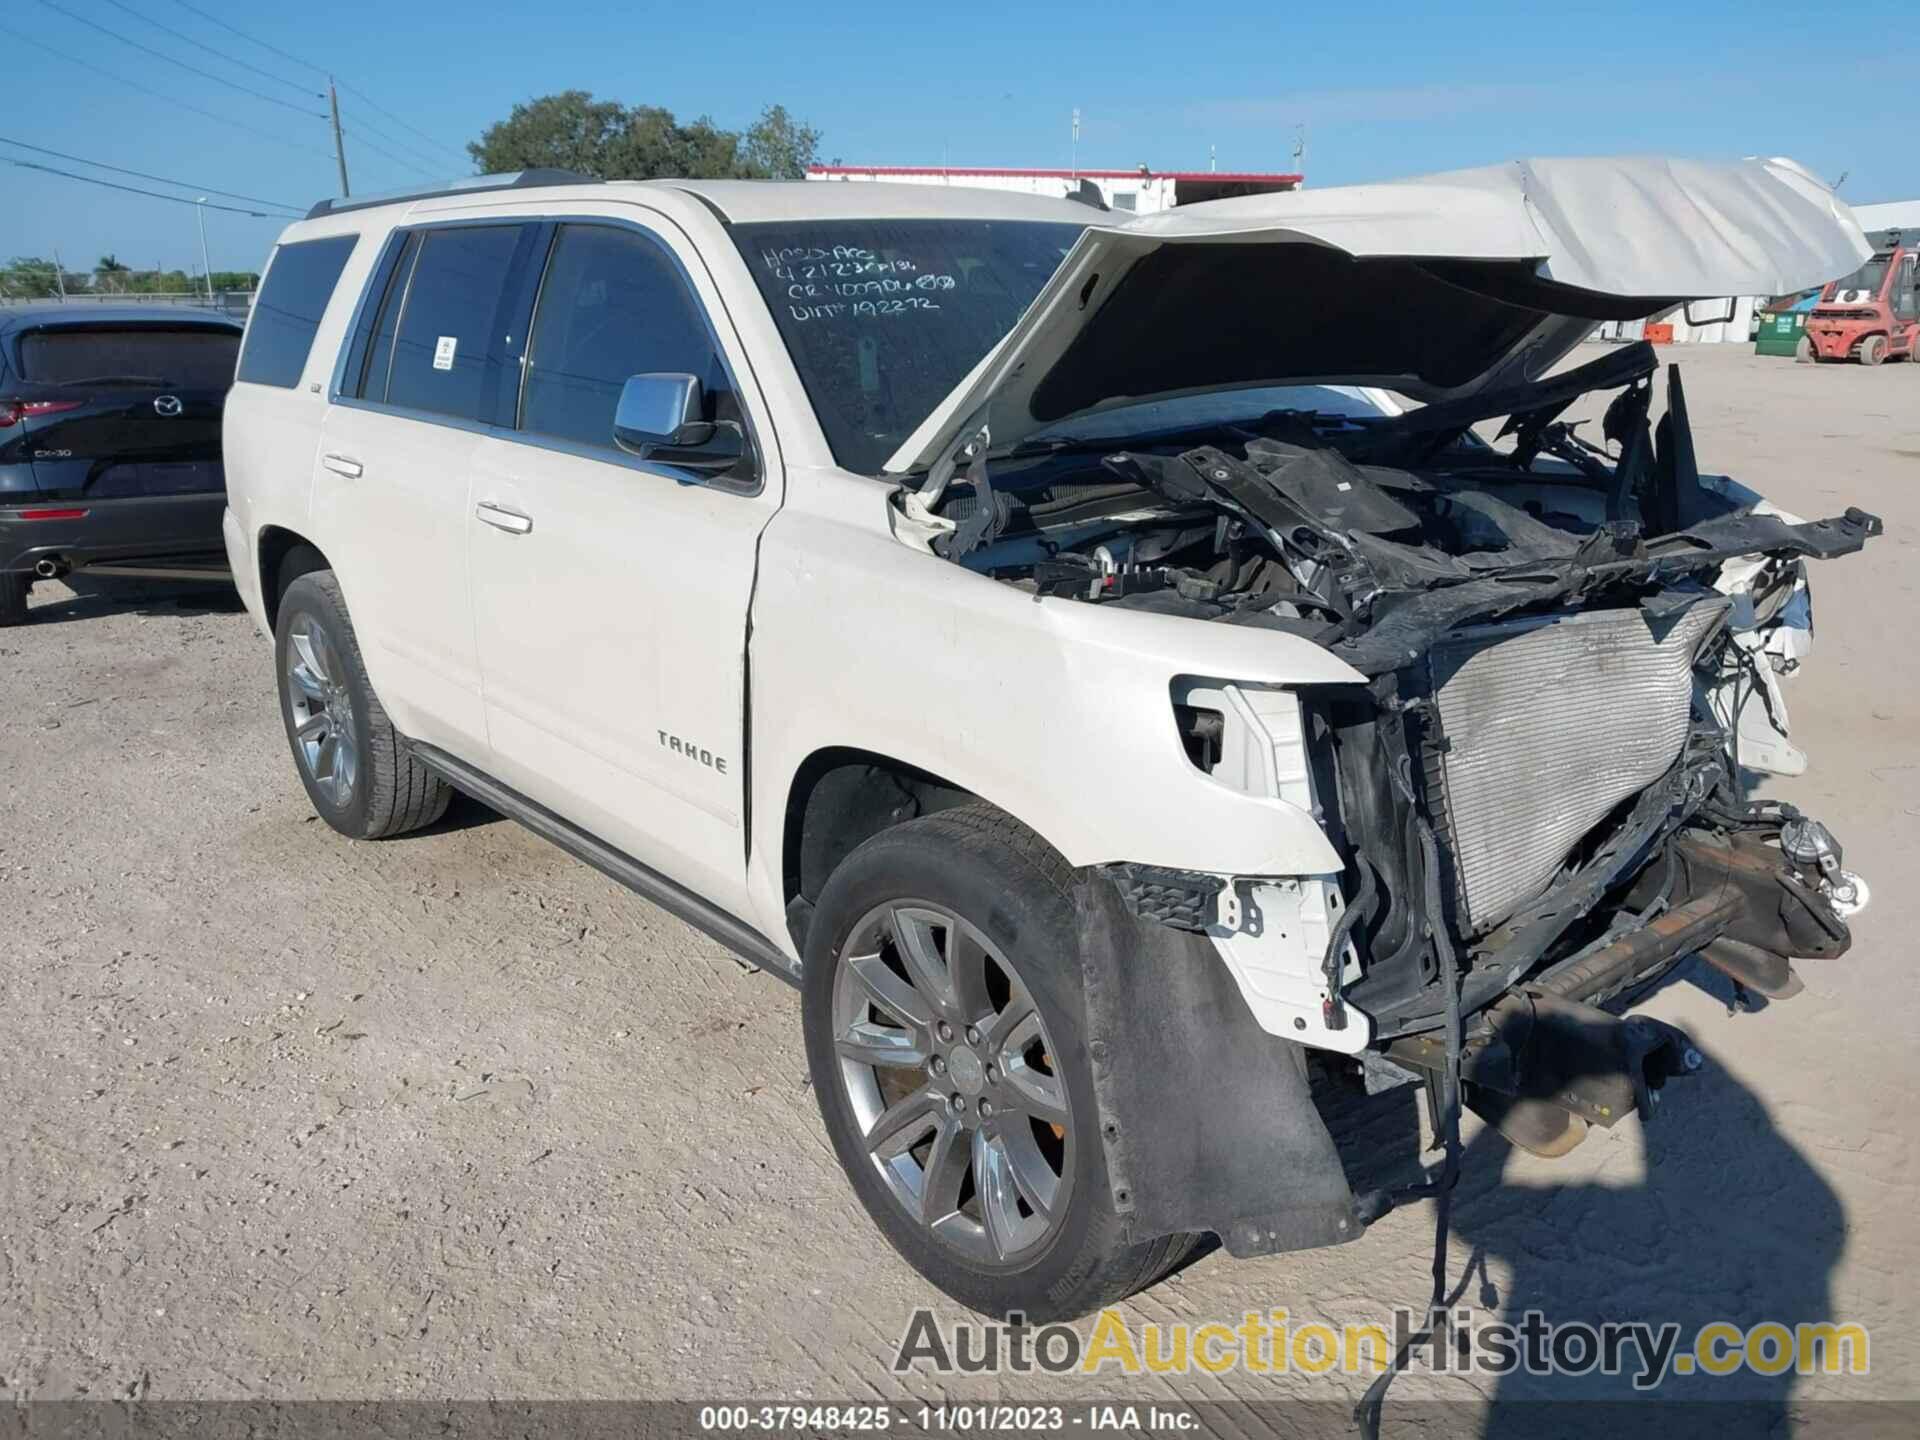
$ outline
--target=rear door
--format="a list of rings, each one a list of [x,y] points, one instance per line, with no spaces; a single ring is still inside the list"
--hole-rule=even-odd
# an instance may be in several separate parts
[[[515,321],[539,227],[515,220],[421,226],[395,235],[384,263],[377,268],[321,433],[313,490],[313,522],[343,587],[374,684],[405,733],[479,764],[484,760],[486,731],[469,593],[469,487],[482,436],[502,409],[503,375],[516,374],[524,337]]]
[[[240,333],[221,327],[158,324],[66,324],[26,332],[17,341],[15,357],[23,393],[35,402],[25,414],[26,448],[42,498],[90,501],[222,493],[221,420],[226,393],[232,383]]]

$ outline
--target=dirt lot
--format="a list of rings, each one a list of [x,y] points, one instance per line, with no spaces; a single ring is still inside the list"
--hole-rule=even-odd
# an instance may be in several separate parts
[[[206,589],[40,586],[29,625],[0,635],[0,1300],[0,1395],[159,1398],[945,1396],[1185,1398],[1353,1396],[1359,1381],[1299,1374],[1173,1380],[893,1379],[885,1368],[914,1306],[959,1317],[885,1248],[843,1184],[808,1091],[793,992],[546,844],[469,804],[427,835],[381,844],[348,844],[311,816],[275,714],[269,651],[230,598]],[[1889,534],[1864,554],[1817,571],[1817,651],[1789,695],[1814,771],[1778,791],[1832,822],[1877,897],[1846,960],[1805,967],[1801,998],[1730,1016],[1726,988],[1690,969],[1647,1007],[1691,1029],[1711,1063],[1647,1130],[1631,1120],[1552,1165],[1475,1135],[1457,1216],[1455,1274],[1476,1257],[1464,1303],[1571,1318],[1847,1320],[1873,1329],[1870,1376],[1670,1381],[1663,1393],[1792,1407],[1823,1398],[1920,1398],[1912,1275],[1919,1269],[1919,993],[1907,940],[1920,930],[1920,686],[1913,537],[1920,532],[1920,368],[1811,368],[1708,346],[1684,357],[1702,457],[1807,517],[1858,504],[1885,516]],[[1145,1321],[1237,1319],[1249,1308],[1344,1324],[1425,1296],[1431,1212],[1416,1204],[1346,1248],[1241,1265],[1212,1255],[1127,1307]],[[1408,1396],[1626,1395],[1625,1380],[1408,1380]],[[1410,1107],[1375,1122],[1380,1145],[1406,1141]]]

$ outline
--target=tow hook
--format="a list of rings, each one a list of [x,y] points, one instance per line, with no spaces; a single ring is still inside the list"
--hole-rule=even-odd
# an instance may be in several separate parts
[[[1646,1016],[1632,1016],[1624,1022],[1624,1045],[1627,1061],[1626,1071],[1632,1082],[1636,1110],[1643,1122],[1651,1118],[1660,1101],[1660,1092],[1667,1079],[1694,1075],[1704,1068],[1704,1057],[1684,1032],[1673,1026]]]

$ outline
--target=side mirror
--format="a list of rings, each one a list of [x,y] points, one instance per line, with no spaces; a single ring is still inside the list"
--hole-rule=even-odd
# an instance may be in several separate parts
[[[704,418],[706,403],[702,382],[690,373],[650,373],[631,376],[624,384],[613,423],[613,439],[620,448],[643,459],[696,471],[722,473],[735,467],[745,455],[745,436],[740,426],[732,421],[711,422]]]
[[[617,446],[644,459],[660,447],[696,448],[712,438],[715,426],[704,420],[705,400],[701,381],[691,374],[655,373],[630,376],[625,382],[617,404],[612,433]]]
[[[1733,322],[1737,306],[1736,300],[1730,297],[1691,301],[1684,307],[1684,316],[1688,325],[1696,327]]]

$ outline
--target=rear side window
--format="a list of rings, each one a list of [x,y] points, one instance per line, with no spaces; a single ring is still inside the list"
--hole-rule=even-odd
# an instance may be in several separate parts
[[[390,367],[384,398],[388,404],[464,419],[478,419],[492,415],[510,342],[503,323],[509,284],[524,245],[531,245],[532,227],[510,224],[425,230],[402,301],[403,307],[392,341]],[[377,377],[370,377],[367,398],[377,399]],[[377,335],[372,354],[380,358],[381,344]]]
[[[319,324],[340,275],[359,237],[347,235],[281,245],[277,250],[249,319],[246,342],[239,366],[238,380],[289,388],[298,384]]]
[[[717,418],[733,418],[728,378],[695,297],[660,245],[629,229],[590,225],[562,226],[549,262],[533,324],[520,427],[524,431],[611,449],[613,420],[621,390],[629,376],[646,373],[689,373],[699,378],[716,404]]]
[[[35,384],[148,387],[225,390],[232,382],[240,335],[216,330],[142,326],[123,328],[73,328],[28,332],[18,344],[21,379]]]

